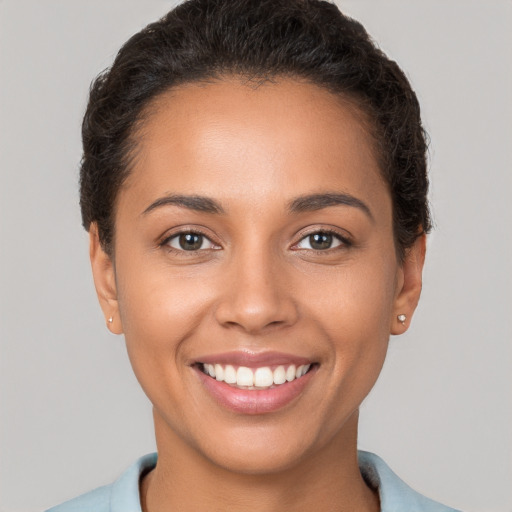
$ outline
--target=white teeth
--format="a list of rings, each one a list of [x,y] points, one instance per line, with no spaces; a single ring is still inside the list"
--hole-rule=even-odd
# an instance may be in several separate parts
[[[295,379],[296,369],[295,365],[290,365],[292,366],[289,366],[286,372],[286,380],[289,382],[294,380]]]
[[[269,367],[261,367],[254,369],[242,366],[237,369],[232,365],[210,364],[203,364],[204,373],[219,381],[245,389],[267,389],[275,385],[276,386],[292,381],[305,375],[310,368],[311,364],[297,366],[293,365],[286,366],[280,365],[273,370]]]
[[[253,372],[250,368],[244,367],[239,367],[237,371],[236,377],[236,382],[238,386],[254,386],[254,376]]]
[[[270,387],[273,383],[274,378],[273,377],[273,373],[269,367],[264,367],[256,369],[254,373],[254,385],[257,387]]]
[[[283,384],[286,380],[286,372],[284,366],[279,366],[274,370],[273,375],[273,383],[277,385]]]
[[[216,380],[221,381],[225,380],[224,379],[224,370],[222,366],[220,364],[216,364],[215,367],[215,376]]]
[[[231,365],[227,365],[224,370],[224,381],[229,384],[235,384],[237,381],[236,372],[233,366]]]

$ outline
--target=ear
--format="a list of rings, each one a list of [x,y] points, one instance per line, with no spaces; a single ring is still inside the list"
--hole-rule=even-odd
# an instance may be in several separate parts
[[[114,266],[111,258],[103,249],[100,243],[97,225],[96,223],[92,223],[89,230],[89,252],[95,286],[100,305],[106,320],[107,327],[113,334],[122,334],[123,331],[119,311]]]
[[[426,247],[426,235],[424,234],[417,239],[412,247],[408,249],[401,267],[398,272],[397,289],[390,329],[391,334],[397,335],[402,334],[407,330],[409,326],[420,297],[422,286],[422,275],[425,257]],[[405,319],[398,319],[400,315],[405,315]]]

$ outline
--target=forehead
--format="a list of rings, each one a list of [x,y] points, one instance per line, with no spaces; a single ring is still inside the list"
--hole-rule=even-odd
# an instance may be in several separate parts
[[[136,136],[137,150],[132,172],[126,183],[125,192],[133,191],[138,197],[176,192],[214,196],[220,199],[244,199],[247,204],[256,203],[271,196],[275,199],[297,196],[307,192],[325,192],[328,188],[364,194],[368,200],[375,194],[387,193],[387,188],[382,179],[367,118],[352,102],[315,85],[289,80],[255,86],[234,79],[205,84],[191,84],[173,89],[161,95],[152,103]]]

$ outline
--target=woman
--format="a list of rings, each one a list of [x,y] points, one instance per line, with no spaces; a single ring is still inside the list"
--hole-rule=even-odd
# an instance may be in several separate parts
[[[97,293],[109,330],[124,335],[134,372],[153,405],[158,454],[141,458],[116,482],[51,510],[142,511],[180,510],[286,510],[451,511],[409,489],[376,455],[357,451],[358,408],[375,383],[385,358],[389,335],[406,332],[420,296],[426,236],[431,226],[427,203],[426,146],[416,97],[401,70],[373,45],[363,28],[327,2],[294,0],[190,0],[131,38],[119,53],[112,68],[98,78],[92,88],[83,126],[84,153],[81,172],[81,205],[84,226],[90,233],[90,254]]]

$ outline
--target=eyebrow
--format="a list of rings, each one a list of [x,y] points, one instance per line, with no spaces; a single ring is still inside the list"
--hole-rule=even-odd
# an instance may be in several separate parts
[[[142,212],[142,215],[146,215],[156,209],[166,206],[172,205],[196,211],[214,214],[220,214],[225,213],[224,210],[219,203],[212,199],[207,197],[194,195],[178,195],[173,194],[159,198],[152,203]]]
[[[341,205],[353,207],[360,209],[362,211],[373,221],[375,220],[369,207],[361,200],[347,193],[321,193],[315,194],[301,196],[293,200],[289,205],[289,211],[295,213],[314,211],[329,207]]]
[[[308,195],[298,197],[290,202],[288,208],[291,213],[299,213],[319,210],[329,207],[343,205],[357,208],[362,210],[373,222],[374,218],[369,207],[361,200],[349,194],[343,193],[320,193]],[[222,214],[226,212],[219,203],[212,199],[207,197],[194,195],[180,195],[172,194],[158,199],[149,205],[141,214],[146,215],[152,211],[162,207],[171,205],[211,214]]]

